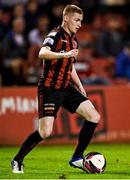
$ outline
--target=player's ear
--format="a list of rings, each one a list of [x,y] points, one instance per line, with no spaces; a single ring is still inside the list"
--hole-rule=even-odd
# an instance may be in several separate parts
[[[64,21],[67,22],[68,20],[68,15],[64,15]]]

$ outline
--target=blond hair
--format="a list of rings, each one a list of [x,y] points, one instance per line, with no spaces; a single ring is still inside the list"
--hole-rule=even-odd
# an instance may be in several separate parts
[[[83,14],[83,13],[82,9],[75,5],[69,5],[65,6],[65,7],[63,11],[63,16],[68,15],[70,13],[76,13]]]

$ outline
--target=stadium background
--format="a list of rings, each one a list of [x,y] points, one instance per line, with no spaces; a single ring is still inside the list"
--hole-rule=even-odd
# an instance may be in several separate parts
[[[101,114],[101,121],[96,131],[93,142],[130,142],[130,125],[129,121],[130,117],[130,113],[129,109],[130,105],[130,86],[129,82],[130,78],[130,55],[127,72],[122,67],[122,72],[118,72],[117,64],[120,54],[129,43],[130,39],[130,15],[129,11],[130,5],[130,1],[126,0],[79,0],[68,0],[66,1],[62,0],[58,1],[52,0],[1,0],[0,3],[0,87],[0,145],[20,145],[28,134],[37,128],[37,101],[36,97],[37,93],[36,85],[40,74],[40,68],[41,62],[37,59],[38,52],[42,44],[43,39],[50,30],[61,23],[62,17],[62,11],[65,5],[70,3],[78,5],[84,10],[84,19],[82,27],[77,35],[79,42],[80,51],[77,62],[75,64],[78,74],[90,98]],[[77,136],[84,119],[78,117],[77,115],[72,115],[61,109],[55,122],[54,130],[52,135],[45,144],[72,144],[76,142]]]

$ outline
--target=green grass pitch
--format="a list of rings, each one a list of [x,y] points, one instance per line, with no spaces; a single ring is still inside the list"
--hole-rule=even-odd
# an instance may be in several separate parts
[[[29,154],[26,157],[24,161],[25,169],[25,173],[23,174],[13,174],[11,171],[10,162],[15,153],[17,152],[19,148],[15,147],[1,147],[0,150],[0,179],[129,179],[130,177],[130,145],[128,144],[90,144],[86,152],[87,153],[91,151],[95,151],[103,153],[106,158],[107,162],[106,171],[102,174],[88,174],[81,170],[76,168],[76,169],[69,166],[68,162],[73,152],[74,148],[74,146],[39,146],[37,147]]]

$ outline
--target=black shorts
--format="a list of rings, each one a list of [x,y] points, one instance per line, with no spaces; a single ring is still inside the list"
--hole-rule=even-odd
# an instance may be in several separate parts
[[[72,113],[76,112],[76,110],[82,102],[87,100],[88,99],[84,96],[77,90],[72,86],[70,85],[69,87],[63,90],[60,90],[48,88],[42,88],[40,85],[38,88],[38,108],[39,118],[41,118],[47,116],[51,116],[56,117],[58,111],[61,106],[68,110],[68,111]]]

